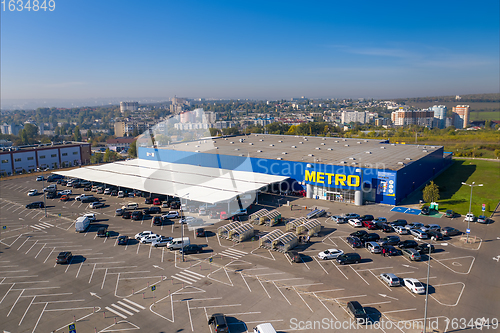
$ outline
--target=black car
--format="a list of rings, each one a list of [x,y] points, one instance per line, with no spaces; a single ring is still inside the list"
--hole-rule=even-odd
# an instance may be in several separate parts
[[[390,245],[383,245],[382,248],[381,254],[383,254],[385,249],[385,252],[386,256],[392,256],[399,255],[400,251],[395,248],[394,246]]]
[[[349,245],[354,248],[359,248],[363,247],[363,245],[361,241],[358,237],[352,236],[350,236],[346,239]]]
[[[206,234],[204,228],[197,228],[196,231],[196,237],[205,237]]]
[[[91,186],[86,186],[85,188],[84,186],[84,191],[91,191],[92,186],[91,188]]]
[[[124,219],[131,219],[132,213],[131,211],[123,211],[121,217]]]
[[[107,227],[102,226],[104,227],[99,227],[98,231],[97,232],[97,236],[100,237],[107,237],[109,234],[107,230]]]
[[[297,263],[303,262],[302,261],[302,259],[300,255],[297,251],[293,250],[289,250],[291,251],[287,251],[286,253],[292,262]]]
[[[356,301],[351,301],[347,303],[347,308],[349,313],[355,318],[356,322],[360,324],[364,324],[367,322],[368,318],[366,311],[360,303]]]
[[[403,227],[407,225],[407,221],[403,219],[398,219],[394,221],[389,224],[393,227],[395,226],[399,226]]]
[[[154,207],[150,207],[142,211],[144,215],[155,214],[161,214],[161,208],[157,206],[152,206]]]
[[[160,226],[162,225],[162,220],[160,216],[154,216],[152,221],[153,223],[153,225]]]
[[[394,229],[389,224],[382,222],[377,222],[376,225],[376,227],[386,233],[394,231]]]
[[[376,233],[370,233],[363,235],[359,237],[361,241],[362,242],[364,243],[372,241],[376,242],[380,239],[380,235],[379,235]]]
[[[424,206],[423,208],[422,206],[421,213],[423,215],[428,215],[430,214],[430,210],[429,206]]]
[[[445,236],[449,236],[458,235],[462,233],[457,229],[452,227],[444,227],[442,230],[442,234]]]
[[[190,244],[179,250],[181,251],[179,251],[182,255],[182,253],[187,254],[192,254],[199,253],[203,251],[203,247],[199,245],[195,244]]]
[[[361,258],[359,254],[357,253],[346,253],[337,257],[337,259],[336,259],[339,264],[344,264],[359,263],[361,260]]]
[[[358,230],[358,231],[351,233],[350,236],[358,237],[359,238],[363,236],[364,235],[368,234],[369,233],[365,230]]]
[[[39,201],[37,202],[33,202],[26,205],[25,208],[29,209],[38,208],[44,208],[45,206],[43,201]]]
[[[418,246],[418,243],[416,241],[412,240],[403,240],[405,241],[401,241],[398,245],[398,247],[402,249],[405,248],[414,248]]]
[[[360,217],[360,220],[363,221],[370,221],[374,220],[374,216],[372,215],[364,215]]]
[[[143,212],[141,211],[133,211],[131,217],[132,220],[141,220],[143,217]]]
[[[174,201],[170,203],[170,208],[175,209],[179,209],[181,205],[180,206],[180,202],[176,201]]]
[[[429,252],[429,247],[430,245],[431,253],[433,253],[435,252],[435,248],[434,245],[425,243],[421,243],[423,244],[420,244],[416,247],[415,248],[421,255],[430,253]]]
[[[58,196],[57,192],[51,191],[53,192],[49,192],[46,194],[46,198],[49,199],[53,199],[58,198],[59,194]]]
[[[113,196],[117,196],[118,192],[116,190],[112,190],[110,195]]]
[[[128,241],[128,236],[119,236],[117,241],[118,245],[127,245]]]
[[[68,252],[60,252],[57,257],[56,262],[58,264],[68,264],[72,257],[72,253],[67,251]]]
[[[443,240],[443,235],[442,233],[435,230],[427,230],[426,232],[429,238],[433,240]]]
[[[381,239],[380,239],[378,243],[381,245],[395,245],[399,244],[400,240],[401,239],[397,236],[387,236]]]
[[[228,327],[227,321],[225,315],[220,313],[214,313],[210,318],[208,322],[208,325],[212,325],[214,329],[215,332],[220,333],[224,333],[229,332]]]
[[[445,215],[445,217],[450,218],[454,218],[457,214],[452,210],[446,210]]]
[[[152,204],[153,203],[153,199],[151,197],[147,197],[146,199],[145,197],[145,204]]]
[[[87,203],[98,202],[99,200],[99,198],[91,196],[87,197],[85,197],[81,199],[82,204],[83,203]]]

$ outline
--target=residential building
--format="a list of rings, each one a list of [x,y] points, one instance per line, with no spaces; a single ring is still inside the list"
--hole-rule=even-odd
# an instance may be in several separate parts
[[[369,114],[371,113],[367,111],[342,111],[341,116],[341,123],[346,124],[348,124],[352,122],[359,122],[360,124],[364,124],[369,122],[373,118],[373,114]]]
[[[116,138],[111,138],[106,140],[106,146],[111,150],[119,152],[120,151],[126,149],[128,149],[132,143],[137,139],[133,137],[118,137]]]
[[[10,124],[4,123],[0,128],[2,134],[18,135],[19,132],[22,127],[18,125],[14,124]]]
[[[456,113],[455,120],[455,127],[458,128],[465,128],[468,126],[469,122],[470,110],[470,106],[468,105],[458,105],[452,108],[452,110],[455,115]]]
[[[447,107],[444,105],[435,105],[431,107],[429,107],[429,111],[435,112],[434,113],[434,118],[436,118],[436,126],[434,127],[437,127],[441,129],[445,128],[445,120],[447,112]]]
[[[120,110],[121,112],[128,111],[137,111],[138,109],[138,102],[120,102]]]
[[[427,110],[409,110],[401,108],[397,111],[393,111],[391,114],[391,118],[393,125],[398,126],[417,125],[424,126],[432,128],[433,124],[434,112]]]

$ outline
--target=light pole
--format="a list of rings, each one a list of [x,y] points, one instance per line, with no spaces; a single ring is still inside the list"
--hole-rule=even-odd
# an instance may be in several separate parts
[[[426,290],[425,304],[424,317],[424,326],[423,333],[426,333],[427,314],[428,304],[429,285],[430,269],[430,265],[432,246],[432,236],[429,244],[427,245],[429,249],[428,256],[428,267],[427,271]],[[441,245],[445,246],[449,245],[446,243],[441,243]]]
[[[42,173],[42,189],[44,201],[44,207],[45,217],[47,217],[46,202],[46,198],[45,200],[46,195],[44,183],[44,176],[43,172],[44,170],[40,168],[38,168]]]
[[[478,186],[482,188],[483,184],[478,184],[476,185],[475,182],[472,182],[472,184],[468,184],[464,182],[462,182],[462,185],[466,185],[471,187],[470,200],[469,210],[469,214],[472,214],[471,211],[472,195],[472,191],[474,186]],[[469,232],[467,232],[466,244],[467,243],[468,243],[469,234],[470,230],[470,222],[471,216],[469,215],[467,218],[468,226],[467,228]]]
[[[180,219],[181,223],[181,240],[182,258],[182,262],[184,262],[184,224],[185,222],[183,220],[184,216],[182,206],[182,200],[181,201],[181,205],[180,209],[181,213]],[[186,209],[187,207],[187,200],[189,199],[186,199]],[[184,196],[189,196],[189,193],[188,193]],[[181,199],[182,199],[182,196],[179,196]],[[178,196],[176,193],[175,195]]]

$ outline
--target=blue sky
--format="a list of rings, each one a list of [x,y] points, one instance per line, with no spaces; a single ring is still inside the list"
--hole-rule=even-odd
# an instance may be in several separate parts
[[[499,92],[499,1],[422,1],[418,2],[382,1],[199,1],[55,0],[56,7],[53,12],[1,11],[1,99],[71,99],[125,97],[137,99],[148,97],[168,98],[175,96],[214,98],[280,99],[300,96],[342,98],[382,98]]]

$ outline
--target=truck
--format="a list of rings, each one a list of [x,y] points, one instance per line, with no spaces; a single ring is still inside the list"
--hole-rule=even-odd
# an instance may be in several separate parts
[[[86,216],[80,216],[82,217],[78,217],[75,222],[75,228],[76,232],[83,232],[89,227],[90,223],[90,219]]]

